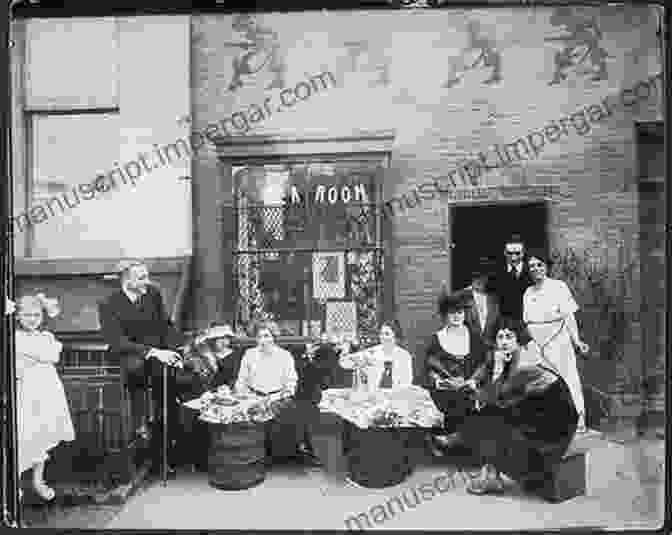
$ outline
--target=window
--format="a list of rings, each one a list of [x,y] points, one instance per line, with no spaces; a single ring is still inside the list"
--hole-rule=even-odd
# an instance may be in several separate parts
[[[298,161],[274,162],[266,161],[243,162],[232,166],[235,204],[236,237],[234,273],[237,299],[236,324],[249,332],[255,321],[269,319],[277,322],[282,335],[307,336],[338,330],[367,342],[375,339],[380,313],[383,273],[381,183],[383,158],[355,159],[346,158],[328,159],[315,157]]]
[[[110,221],[102,218],[91,217],[91,210],[101,211],[107,207],[98,202],[93,207],[90,202],[80,206],[83,197],[77,185],[92,182],[98,174],[108,172],[114,162],[119,161],[119,135],[118,114],[102,113],[54,115],[32,115],[32,164],[28,174],[31,180],[28,189],[28,205],[33,208],[41,207],[45,210],[40,215],[44,220],[34,219],[34,224],[30,229],[30,256],[40,258],[71,257],[87,257],[96,256],[95,248],[108,246],[101,238],[108,234],[105,227],[110,227]]]
[[[119,103],[118,25],[116,19],[110,17],[91,19],[35,19],[26,22],[25,38],[24,89],[27,163],[23,203],[32,223],[15,229],[26,234],[25,249],[16,253],[35,258],[68,258],[97,256],[97,248],[109,247],[104,238],[102,218],[90,218],[90,208],[80,208],[81,198],[72,192],[80,184],[92,182],[99,173],[108,172],[119,159],[120,142]]]

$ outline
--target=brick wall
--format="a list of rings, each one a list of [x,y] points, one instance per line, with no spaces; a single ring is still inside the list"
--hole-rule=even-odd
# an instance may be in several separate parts
[[[378,12],[356,17],[349,13],[264,14],[255,17],[258,24],[276,36],[288,88],[315,73],[330,69],[339,84],[257,125],[251,133],[322,131],[338,133],[395,128],[397,135],[389,173],[385,176],[385,196],[399,195],[432,178],[444,176],[462,160],[495,144],[507,143],[566,115],[660,71],[653,16],[644,8],[636,8],[639,26],[632,26],[629,18],[605,8],[597,15],[604,37],[601,44],[609,51],[608,80],[591,81],[588,74],[572,74],[561,84],[551,86],[556,48],[544,42],[545,37],[563,33],[550,24],[551,8],[461,10],[421,13]],[[549,204],[550,246],[582,250],[596,238],[610,243],[623,233],[637,244],[639,220],[636,186],[634,120],[648,120],[660,116],[661,91],[630,109],[616,110],[612,116],[583,136],[573,134],[545,148],[538,159],[495,171],[481,178],[486,185],[559,184],[566,188],[570,197],[553,199]],[[450,281],[451,251],[444,246],[449,240],[449,205],[438,197],[400,215],[393,222],[396,313],[412,351],[418,351],[438,324],[434,303],[442,280]],[[233,15],[192,17],[192,86],[193,128],[200,129],[274,93],[264,88],[274,79],[268,70],[245,79],[242,89],[228,91],[239,50],[222,44],[242,39],[232,29]],[[214,206],[230,201],[230,179],[216,167],[214,150],[207,149],[194,160],[195,251],[200,262],[194,292],[194,322],[205,322],[215,309],[226,317],[233,297],[222,273],[226,272],[226,248],[216,241]],[[492,85],[483,84],[491,70],[478,68],[465,73],[461,82],[450,88],[443,87],[467,42],[466,24],[476,19],[502,55],[502,82]],[[634,373],[640,373],[639,323],[632,321],[628,365]],[[640,304],[637,278],[627,304],[635,310]],[[220,310],[212,300],[225,303]],[[210,299],[208,306],[195,306]]]

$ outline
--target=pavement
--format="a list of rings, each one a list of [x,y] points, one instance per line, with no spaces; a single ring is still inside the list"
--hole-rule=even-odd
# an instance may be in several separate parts
[[[359,516],[363,529],[488,530],[558,529],[562,528],[653,529],[662,527],[664,511],[665,442],[654,436],[635,440],[613,437],[587,452],[587,494],[558,504],[547,503],[536,497],[524,494],[514,482],[508,480],[506,493],[495,496],[471,496],[465,489],[469,474],[477,468],[453,458],[425,459],[408,479],[399,485],[382,489],[366,489],[348,484],[341,474],[327,475],[324,470],[293,466],[273,467],[259,486],[244,491],[222,491],[209,486],[207,474],[183,470],[165,487],[157,479],[144,481],[124,503],[75,505],[62,501],[48,505],[24,505],[24,527],[46,527],[59,530],[82,529],[339,529],[358,527],[354,518]],[[417,502],[412,497],[414,491],[422,491]]]
[[[515,483],[508,481],[505,494],[494,496],[472,496],[466,492],[464,470],[459,469],[447,459],[422,465],[402,484],[384,489],[366,489],[350,485],[339,476],[328,476],[321,470],[293,466],[272,468],[263,483],[256,487],[240,491],[222,491],[208,486],[207,474],[183,472],[165,487],[159,482],[145,486],[105,525],[105,529],[344,529],[357,526],[347,518],[359,517],[364,529],[489,530],[557,529],[562,528],[653,529],[662,527],[664,506],[664,441],[657,439],[642,439],[628,443],[608,442],[588,452],[587,494],[555,505],[522,493]],[[410,498],[415,488],[427,491],[417,504]],[[441,492],[426,490],[442,477]],[[411,502],[408,507],[398,507],[404,497]]]

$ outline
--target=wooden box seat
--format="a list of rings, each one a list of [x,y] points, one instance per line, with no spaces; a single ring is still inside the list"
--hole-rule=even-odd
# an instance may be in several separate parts
[[[546,483],[539,492],[540,496],[549,501],[555,503],[561,502],[586,494],[586,481],[587,467],[586,454],[591,450],[604,445],[605,441],[602,434],[595,430],[589,430],[584,433],[576,434],[563,458],[553,471],[553,478]]]

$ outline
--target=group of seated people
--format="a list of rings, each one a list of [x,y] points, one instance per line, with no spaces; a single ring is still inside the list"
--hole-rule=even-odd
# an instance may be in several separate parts
[[[444,429],[429,431],[427,441],[434,455],[442,455],[457,443],[467,446],[483,460],[482,476],[471,483],[470,493],[496,492],[501,489],[500,471],[534,485],[539,483],[565,451],[575,432],[583,427],[583,400],[577,396],[574,346],[585,352],[573,315],[577,307],[563,282],[545,276],[549,261],[542,253],[528,256],[529,271],[521,271],[534,285],[521,284],[515,301],[518,317],[503,305],[500,314],[493,318],[496,302],[488,300],[483,269],[476,273],[472,286],[451,294],[444,292],[438,303],[443,326],[429,340],[424,355],[413,356],[398,343],[401,334],[396,321],[379,326],[379,344],[368,350],[371,372],[367,376],[381,387],[402,387],[413,384],[426,388],[445,417]],[[180,417],[180,404],[225,384],[237,392],[265,395],[283,391],[293,398],[269,425],[267,452],[269,460],[293,458],[314,465],[320,464],[311,446],[310,431],[320,413],[317,407],[325,388],[351,386],[344,369],[351,367],[349,356],[358,349],[337,333],[308,345],[299,359],[276,344],[274,324],[262,323],[256,327],[256,345],[241,352],[230,324],[214,324],[185,347],[165,312],[160,292],[150,280],[146,265],[134,261],[120,270],[121,289],[100,305],[101,330],[113,353],[118,355],[130,389],[142,392],[151,384],[155,410],[152,440],[156,460],[160,459],[164,365],[168,366],[168,464],[175,465],[187,455],[199,467],[206,468],[208,440],[207,431],[201,421]],[[542,331],[550,326],[554,332],[547,338],[529,336],[535,327]],[[133,405],[142,413],[142,400]],[[510,280],[517,281],[514,268]]]
[[[265,396],[283,391],[290,399],[267,427],[267,457],[271,462],[291,458],[313,465],[321,465],[311,445],[311,428],[319,418],[318,406],[323,389],[352,386],[352,355],[366,348],[369,381],[382,388],[401,388],[413,384],[426,388],[444,417],[443,429],[428,430],[427,443],[433,455],[444,455],[457,443],[470,448],[484,463],[480,477],[470,482],[469,491],[477,494],[502,491],[502,471],[530,488],[540,485],[568,447],[575,432],[585,430],[585,413],[574,348],[585,354],[589,347],[580,339],[574,313],[578,308],[565,282],[547,276],[550,260],[541,252],[531,252],[524,261],[524,248],[517,239],[506,243],[507,269],[495,276],[494,294],[489,288],[490,266],[477,268],[471,286],[451,294],[444,291],[437,304],[442,327],[432,335],[423,354],[413,356],[400,344],[401,333],[397,322],[382,323],[379,328],[379,345],[358,349],[356,342],[334,332],[309,344],[297,358],[276,343],[276,326],[265,322],[256,326],[256,345],[243,351],[230,324],[214,324],[187,344],[166,313],[162,296],[143,261],[126,262],[119,268],[120,288],[99,304],[101,330],[112,357],[118,359],[131,399],[133,421],[138,437],[149,438],[155,472],[162,466],[164,445],[168,455],[169,475],[175,474],[174,467],[187,461],[206,470],[209,437],[206,425],[181,410],[182,403],[225,385],[237,392]],[[19,457],[22,470],[33,467],[34,488],[46,499],[53,499],[53,492],[42,479],[48,451],[60,442],[75,439],[62,385],[54,367],[62,346],[42,325],[43,313],[55,315],[54,303],[41,295],[20,298],[17,310],[17,370],[19,402]],[[147,427],[145,394],[150,389],[153,400],[152,429]],[[163,445],[163,416],[168,420],[168,443]]]
[[[438,307],[447,325],[432,336],[426,350],[425,371],[415,382],[413,356],[397,343],[398,332],[394,323],[382,323],[379,332],[380,343],[367,351],[371,369],[367,375],[379,388],[402,388],[416,383],[428,389],[435,404],[444,414],[444,428],[430,430],[428,443],[434,455],[444,455],[458,444],[471,450],[482,462],[481,475],[470,482],[468,491],[477,494],[503,491],[502,472],[518,480],[529,490],[542,485],[571,442],[577,427],[578,415],[566,382],[542,357],[521,321],[503,317],[495,324],[495,347],[480,348],[471,341],[469,330],[464,323],[464,310],[470,305],[462,293],[441,297]],[[225,383],[238,392],[266,395],[284,390],[293,395],[293,400],[271,424],[268,447],[269,460],[299,456],[306,462],[320,466],[310,445],[310,427],[315,421],[321,391],[328,387],[343,387],[343,369],[351,368],[352,346],[341,337],[320,341],[307,352],[298,364],[289,352],[275,344],[275,330],[272,324],[260,324],[257,329],[257,345],[243,352],[232,349],[234,334],[229,325],[214,326],[197,339],[186,362],[191,373],[182,376],[193,378],[181,395],[194,396]],[[207,458],[207,431],[204,424],[195,423],[201,430],[190,436],[193,454],[203,463]],[[212,363],[207,373],[199,369],[202,359]]]

